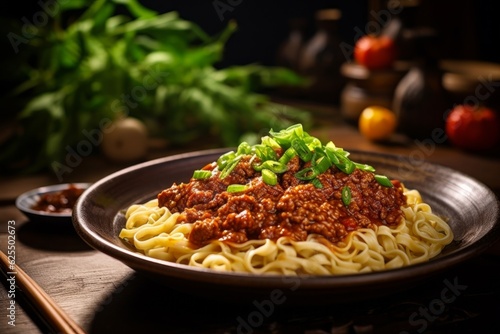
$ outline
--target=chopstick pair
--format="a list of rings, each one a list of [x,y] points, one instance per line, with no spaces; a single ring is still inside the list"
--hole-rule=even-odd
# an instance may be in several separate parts
[[[7,276],[11,275],[15,275],[15,281],[17,286],[24,292],[26,296],[39,310],[49,324],[59,332],[67,334],[85,334],[85,331],[58,306],[55,302],[39,285],[16,264],[11,265],[6,255],[0,250],[0,262]]]

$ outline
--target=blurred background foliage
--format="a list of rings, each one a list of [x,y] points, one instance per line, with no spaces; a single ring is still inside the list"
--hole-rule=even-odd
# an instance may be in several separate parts
[[[342,13],[339,29],[341,40],[351,46],[369,22],[382,23],[390,17],[383,16],[384,0],[322,0],[312,1],[292,0],[258,1],[196,0],[174,1],[136,0],[18,0],[0,3],[1,64],[0,96],[0,170],[31,171],[41,169],[65,152],[65,147],[74,145],[84,138],[81,131],[98,129],[102,120],[126,115],[140,118],[147,125],[152,136],[165,139],[174,147],[196,143],[230,146],[244,134],[244,138],[258,137],[255,132],[291,122],[311,122],[308,113],[271,103],[269,96],[279,97],[271,87],[304,83],[294,73],[275,67],[277,47],[288,37],[290,18],[305,18],[309,22],[305,37],[310,37],[315,31],[315,13],[323,8],[339,8]],[[420,24],[432,27],[443,37],[438,51],[442,59],[473,59],[500,63],[498,16],[500,12],[500,2],[493,0],[465,0],[458,5],[452,0],[422,0],[416,19]]]
[[[3,170],[33,172],[49,167],[51,162],[64,157],[67,146],[74,145],[84,138],[81,132],[99,128],[104,120],[130,116],[138,118],[146,124],[151,136],[163,138],[171,145],[184,145],[194,141],[213,142],[213,146],[234,146],[241,140],[260,136],[259,132],[287,126],[298,122],[308,124],[311,118],[307,112],[273,103],[264,92],[271,87],[304,84],[304,80],[289,69],[253,64],[217,68],[222,58],[225,44],[238,27],[234,21],[228,21],[225,29],[214,36],[209,35],[195,23],[181,18],[176,11],[159,13],[142,5],[136,0],[67,0],[63,2],[51,2],[52,7],[40,9],[36,24],[23,20],[2,20],[2,31],[17,54],[2,65],[12,85],[2,97],[4,129],[0,144],[0,164]]]

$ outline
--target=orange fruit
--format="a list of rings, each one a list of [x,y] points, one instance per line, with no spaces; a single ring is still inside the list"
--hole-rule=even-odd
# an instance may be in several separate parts
[[[395,113],[385,107],[379,106],[371,106],[364,109],[360,115],[358,125],[360,133],[369,140],[376,141],[382,141],[387,139],[395,132],[397,124],[397,119]]]

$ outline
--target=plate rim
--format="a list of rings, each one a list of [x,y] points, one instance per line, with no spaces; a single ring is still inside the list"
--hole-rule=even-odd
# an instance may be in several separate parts
[[[426,161],[430,166],[434,166],[444,171],[448,171],[471,180],[486,190],[490,196],[496,199],[496,221],[490,230],[476,242],[454,252],[452,256],[432,259],[426,262],[394,269],[365,273],[358,273],[342,275],[309,276],[279,275],[258,274],[235,272],[220,272],[205,268],[199,268],[152,258],[117,245],[105,239],[80,221],[80,213],[86,196],[102,185],[121,175],[142,169],[179,160],[224,153],[235,148],[218,148],[216,149],[200,150],[172,155],[151,160],[127,167],[111,174],[92,184],[78,200],[72,213],[73,224],[79,236],[93,248],[120,261],[135,270],[157,274],[160,267],[165,270],[169,269],[169,275],[164,275],[174,278],[184,278],[183,273],[193,273],[191,280],[205,282],[209,279],[229,285],[236,286],[279,288],[287,287],[285,279],[298,279],[301,283],[301,287],[308,290],[323,289],[327,286],[332,288],[357,287],[365,285],[369,275],[371,284],[384,284],[389,277],[397,276],[401,279],[411,281],[422,277],[422,268],[427,268],[429,272],[438,273],[475,256],[483,252],[496,240],[500,239],[500,221],[499,212],[500,202],[490,188],[480,181],[462,172],[440,164]],[[409,158],[399,154],[373,152],[354,149],[345,149],[352,154],[362,154],[389,159],[401,159],[409,163]],[[148,264],[154,266],[146,268]]]

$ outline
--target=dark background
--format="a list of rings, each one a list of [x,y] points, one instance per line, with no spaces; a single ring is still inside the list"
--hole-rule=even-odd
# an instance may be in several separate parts
[[[255,0],[218,0],[231,8],[224,12],[221,17],[217,12],[214,0],[187,0],[183,1],[163,0],[140,0],[144,5],[160,12],[177,11],[182,18],[195,22],[211,35],[221,32],[231,19],[238,23],[239,30],[228,40],[225,56],[220,66],[256,63],[267,65],[274,65],[278,46],[287,36],[289,19],[293,17],[303,17],[308,19],[310,24],[309,31],[314,32],[314,15],[317,10],[324,8],[339,8],[342,12],[340,23],[340,34],[343,41],[352,45],[356,36],[356,27],[364,31],[368,21],[373,19],[371,11],[379,12],[386,8],[383,0],[356,0],[352,1],[338,0],[318,0],[314,1],[298,0],[277,0],[273,1]],[[437,1],[423,0],[415,16],[418,25],[431,26],[437,30],[441,38],[441,57],[451,59],[471,59],[495,62],[500,62],[500,2],[495,0],[443,0]],[[52,0],[42,0],[32,1],[23,0],[19,1],[5,1],[1,3],[0,17],[19,20],[23,17],[31,19],[33,14],[41,9],[39,1],[47,2]],[[2,57],[14,56],[13,51],[6,37],[2,36]]]
[[[387,1],[413,1],[409,0],[317,0],[313,1],[299,0],[186,0],[182,1],[166,0],[138,0],[145,6],[159,12],[177,11],[181,18],[194,22],[210,35],[215,35],[223,31],[232,19],[237,23],[238,29],[227,41],[223,58],[216,66],[221,68],[233,65],[259,64],[268,66],[277,65],[277,53],[280,46],[286,39],[290,30],[290,18],[306,18],[308,23],[307,36],[309,39],[316,31],[315,15],[319,9],[332,8],[340,9],[342,16],[339,22],[339,35],[341,42],[353,47],[361,32],[366,33],[369,23],[377,23],[376,14],[387,20]],[[434,28],[438,33],[440,40],[434,54],[440,59],[473,60],[500,63],[500,1],[494,0],[419,0],[420,5],[412,12],[405,8],[401,13],[406,15],[410,13],[415,25]],[[4,29],[8,22],[22,26],[25,20],[33,23],[33,14],[43,10],[40,4],[63,0],[18,0],[1,2],[0,7],[0,49],[0,96],[2,107],[0,111],[2,122],[14,118],[19,111],[16,103],[10,98],[12,90],[25,79],[15,64],[27,54],[22,52],[23,43],[17,55],[7,36],[9,30]],[[217,5],[227,6],[225,11],[215,9]],[[352,53],[344,57],[352,57]]]
[[[239,26],[239,30],[228,43],[224,64],[243,64],[258,62],[267,65],[274,64],[278,44],[286,38],[288,31],[288,20],[293,17],[304,17],[309,19],[311,34],[314,30],[314,15],[317,10],[324,8],[339,8],[343,14],[340,24],[340,34],[345,43],[353,43],[356,35],[355,26],[364,31],[368,20],[374,19],[370,10],[378,11],[385,9],[384,1],[357,0],[351,1],[319,0],[315,1],[297,0],[288,1],[284,0],[267,1],[259,0],[233,0],[233,10],[224,12],[222,22],[214,7],[214,0],[162,1],[146,0],[141,2],[161,12],[173,10],[178,11],[183,18],[196,22],[209,33],[214,34],[222,30],[230,19],[235,19]],[[473,59],[500,62],[500,2],[493,0],[467,0],[463,1],[443,0],[436,1],[423,0],[415,16],[418,25],[431,26],[438,31],[442,41],[442,58],[465,59]],[[220,1],[229,4],[227,0]]]

